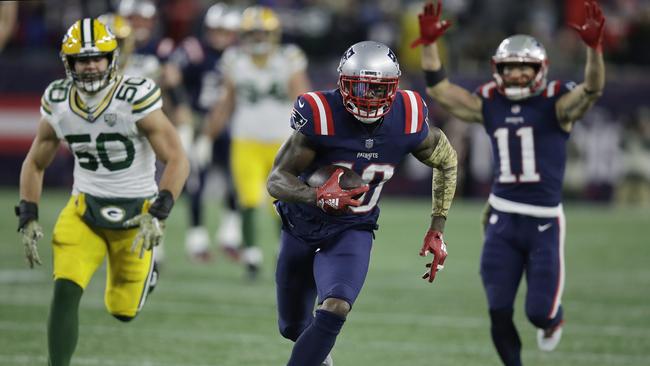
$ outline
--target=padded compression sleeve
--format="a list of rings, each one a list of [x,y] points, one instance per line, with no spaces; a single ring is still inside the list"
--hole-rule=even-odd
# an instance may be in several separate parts
[[[455,192],[457,177],[457,157],[454,149],[449,142],[445,134],[441,131],[439,140],[432,154],[424,163],[434,167],[432,187],[432,216],[440,216],[447,217],[448,212]]]

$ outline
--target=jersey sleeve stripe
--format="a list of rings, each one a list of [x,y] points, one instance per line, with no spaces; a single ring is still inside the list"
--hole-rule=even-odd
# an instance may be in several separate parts
[[[423,114],[423,106],[421,98],[417,94],[412,91],[406,90],[400,92],[403,98],[405,109],[405,126],[404,133],[409,134],[418,132],[421,129],[424,117]]]
[[[333,123],[331,115],[331,111],[327,102],[323,96],[313,92],[310,92],[305,94],[306,99],[311,106],[314,119],[314,123],[315,133],[319,135],[334,135]]]
[[[43,110],[44,111],[48,114],[52,115],[51,108],[50,104],[46,101],[45,97],[42,97],[41,102],[41,106]]]
[[[546,91],[546,97],[550,98],[554,96],[557,92],[559,88],[559,83],[556,81],[552,81],[552,82],[548,84]]]
[[[324,95],[320,92],[315,93],[319,98],[323,105],[326,116],[328,135],[334,135],[334,125],[331,108],[330,107],[328,102]]]
[[[144,111],[153,106],[160,101],[162,96],[158,93],[157,97],[150,102],[140,108],[133,108],[132,111],[133,114],[140,113]]]
[[[161,94],[160,89],[156,86],[155,90],[150,93],[142,99],[134,104],[132,108],[133,113],[137,113],[138,112],[146,109],[150,106],[156,102],[161,98]]]
[[[485,98],[487,99],[491,97],[493,91],[496,86],[496,83],[494,82],[489,82],[481,87],[481,95]]]
[[[147,101],[147,99],[152,97],[154,94],[159,93],[160,93],[160,88],[156,86],[155,88],[143,97],[133,102],[133,106],[134,108],[138,108],[140,107],[139,104],[140,104]]]

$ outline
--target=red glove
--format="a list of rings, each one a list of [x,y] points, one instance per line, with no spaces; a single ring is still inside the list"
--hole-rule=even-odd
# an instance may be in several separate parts
[[[317,199],[316,197],[317,206],[327,213],[334,213],[344,211],[350,206],[358,207],[361,203],[360,201],[352,198],[369,190],[369,186],[367,184],[350,190],[345,190],[341,188],[339,183],[341,177],[344,173],[343,169],[337,168],[326,182],[321,186],[316,189]]]
[[[585,21],[583,25],[578,25],[573,23],[569,23],[569,26],[578,32],[583,41],[591,48],[601,51],[601,46],[604,30],[605,19],[599,6],[595,0],[587,0],[584,2],[585,10]]]
[[[428,282],[433,283],[436,273],[444,268],[444,262],[447,256],[446,245],[443,240],[443,236],[442,232],[429,230],[428,231],[424,239],[423,245],[420,251],[420,256],[426,256],[429,252],[433,253],[434,257],[431,263],[427,263],[426,266],[428,269],[426,273],[422,276],[423,280],[428,278]]]
[[[425,5],[423,13],[418,15],[420,33],[420,37],[411,44],[411,48],[414,48],[422,44],[427,45],[434,43],[451,25],[451,22],[446,20],[440,21],[442,1],[437,1],[437,7],[434,12],[434,6],[432,2]]]

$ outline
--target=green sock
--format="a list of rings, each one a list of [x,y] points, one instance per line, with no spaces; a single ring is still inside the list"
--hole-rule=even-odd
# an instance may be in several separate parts
[[[242,236],[244,247],[248,248],[249,247],[255,246],[256,242],[255,233],[255,208],[244,208],[241,210],[242,226]]]
[[[54,293],[51,305],[48,326],[49,366],[69,366],[73,354],[76,347],[78,336],[78,309],[83,290],[80,286],[70,280],[62,279],[57,279],[54,284]]]

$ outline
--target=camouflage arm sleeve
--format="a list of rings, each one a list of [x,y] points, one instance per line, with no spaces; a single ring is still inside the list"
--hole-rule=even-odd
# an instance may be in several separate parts
[[[455,193],[457,177],[457,157],[455,151],[449,142],[445,134],[441,130],[441,134],[437,145],[432,154],[424,163],[434,168],[432,187],[432,216],[442,216],[447,217],[448,212]]]

